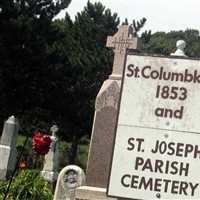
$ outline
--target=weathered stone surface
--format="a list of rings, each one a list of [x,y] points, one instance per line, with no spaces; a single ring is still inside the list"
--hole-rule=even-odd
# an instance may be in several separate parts
[[[107,197],[106,193],[106,189],[105,188],[91,187],[85,186],[81,186],[83,187],[80,187],[76,189],[75,200],[129,200],[126,198],[121,198]]]
[[[74,200],[75,198],[75,190],[76,188],[85,184],[85,175],[83,171],[80,167],[74,165],[70,165],[66,167],[62,169],[62,170],[59,174],[58,178],[55,192],[54,196],[54,200]]]
[[[120,25],[118,31],[114,36],[108,36],[107,38],[107,42],[106,46],[114,49],[115,55],[113,65],[113,69],[112,73],[109,78],[115,80],[120,80],[122,77],[122,73],[125,60],[125,57],[127,50],[135,50],[139,51],[141,47],[141,42],[139,38],[136,38],[132,36],[133,30],[133,28],[129,26],[125,25]]]
[[[90,150],[88,161],[86,176],[86,182],[88,186],[100,187],[102,188],[106,187],[108,182],[110,165],[111,161],[112,151],[113,146],[112,145],[114,140],[115,128],[117,113],[117,108],[119,97],[120,90],[119,87],[120,82],[116,81],[108,80],[103,85],[97,97],[96,102],[96,111],[94,119],[93,133],[91,141]]]
[[[89,200],[93,199],[97,200],[101,199],[102,200],[102,199],[111,200],[118,200],[115,198],[107,197],[106,194],[106,190],[105,188],[91,187],[85,186],[83,186],[76,189],[76,195],[75,200]]]
[[[0,179],[8,179],[10,175],[11,176],[13,172],[15,167],[17,151],[16,148],[16,142],[18,134],[19,128],[18,120],[13,116],[12,115],[4,124],[3,133],[1,138],[0,151]]]
[[[0,145],[0,180],[4,180],[9,178],[12,174],[14,170],[16,161],[17,150],[13,148],[11,148],[8,146],[4,145]]]
[[[115,54],[112,73],[109,78],[110,79],[105,81],[98,94],[96,99],[95,110],[92,133],[91,142],[86,174],[86,185],[91,186],[89,190],[81,190],[77,189],[76,200],[80,199],[113,199],[106,197],[105,190],[108,184],[110,167],[112,156],[112,152],[115,133],[115,129],[117,120],[118,107],[120,95],[120,91],[122,74],[127,50],[139,51],[141,42],[138,38],[132,38],[132,28],[123,24],[122,26],[119,26],[118,32],[113,36],[108,36],[106,46],[114,49]],[[101,190],[100,192],[98,188],[105,188]],[[94,196],[86,196],[91,194]],[[101,197],[97,198],[97,195]]]
[[[95,110],[97,111],[101,111],[102,108],[107,107],[112,107],[116,110],[118,109],[118,105],[120,94],[120,87],[121,83],[120,81],[106,80],[103,84],[97,96],[95,104]]]
[[[56,183],[58,176],[58,165],[59,147],[59,143],[58,139],[56,135],[56,132],[59,130],[57,126],[55,125],[54,124],[51,128],[52,134],[51,138],[52,142],[50,148],[50,149],[47,155],[45,155],[45,159],[43,169],[40,174],[45,180],[49,182],[50,186],[52,189],[54,191]]]
[[[58,174],[57,167],[58,169],[58,163],[59,147],[59,142],[56,140],[52,139],[52,141],[50,149],[48,153],[45,157],[45,160],[43,169],[41,173],[41,175],[44,179],[48,181],[52,181],[52,182],[57,180]]]
[[[19,128],[18,119],[13,116],[9,117],[8,119],[4,124],[3,132],[2,135],[0,144],[3,145],[9,146],[15,148],[18,135]]]

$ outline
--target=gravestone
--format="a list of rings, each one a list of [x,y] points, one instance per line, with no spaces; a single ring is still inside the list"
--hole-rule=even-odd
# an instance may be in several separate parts
[[[116,132],[109,184],[107,193],[109,197],[121,198],[140,199],[199,199],[200,195],[200,176],[198,173],[200,166],[200,127],[199,119],[200,113],[200,92],[200,59],[195,59],[187,58],[184,52],[185,42],[178,40],[177,45],[178,50],[171,56],[139,55],[127,53],[123,76],[123,81]]]
[[[45,156],[44,166],[42,172],[41,170],[41,175],[44,179],[48,181],[52,187],[52,190],[54,190],[58,176],[58,162],[59,148],[59,144],[58,139],[56,135],[56,133],[59,129],[56,124],[51,127],[52,137],[51,135],[51,140],[52,140],[49,152]]]
[[[75,190],[76,188],[85,184],[85,175],[83,171],[80,167],[73,165],[69,165],[61,170],[58,177],[56,188],[54,196],[54,200],[74,200],[75,196]]]
[[[137,50],[141,47],[138,39],[132,37],[132,29],[130,26],[126,26],[122,25],[124,26],[120,26],[118,32],[113,36],[108,36],[106,46],[114,48],[115,54],[114,62],[113,67],[113,71],[111,75],[107,81],[105,81],[98,94],[96,99],[95,108],[95,115],[93,125],[91,144],[90,149],[88,162],[86,176],[86,182],[88,186],[99,187],[105,188],[107,185],[111,158],[112,150],[112,144],[114,137],[116,121],[118,104],[120,93],[121,80],[123,67],[124,65],[125,55],[128,49],[133,49]]]
[[[132,36],[133,29],[129,26],[123,25],[119,27],[118,32],[113,36],[108,36],[106,46],[114,49],[115,54],[112,73],[109,78],[109,79],[104,82],[96,98],[95,107],[95,112],[93,124],[92,135],[89,154],[87,166],[86,177],[86,185],[89,187],[81,187],[76,190],[76,199],[81,199],[81,195],[85,198],[92,198],[94,193],[100,197],[104,198],[105,194],[105,189],[108,184],[109,173],[112,153],[112,147],[114,139],[116,122],[117,116],[118,105],[120,94],[121,81],[123,68],[125,60],[125,56],[127,51],[138,51],[140,48],[140,40]]]
[[[19,128],[18,120],[13,116],[12,116],[8,118],[8,119],[4,124],[4,126],[0,144],[0,179],[8,179],[12,174],[14,170],[16,162],[17,151],[16,148],[16,144]]]
[[[108,36],[107,39],[106,47],[108,47],[113,48],[115,53],[114,57],[113,68],[112,74],[110,75],[109,79],[117,80],[121,80],[122,76],[122,73],[125,60],[125,56],[127,52],[127,50],[132,51],[130,50],[134,50],[134,52],[138,52],[140,50],[141,44],[140,39],[132,36],[133,30],[134,29],[130,26],[124,25],[120,25],[118,31],[114,36]]]

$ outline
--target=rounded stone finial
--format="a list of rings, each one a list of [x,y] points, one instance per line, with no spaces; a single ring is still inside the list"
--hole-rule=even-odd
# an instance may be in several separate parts
[[[184,50],[186,46],[186,42],[183,40],[178,40],[176,44],[177,49],[179,49]]]
[[[178,40],[176,44],[177,49],[175,53],[171,53],[170,55],[175,56],[182,56],[187,57],[185,54],[184,50],[186,46],[186,42],[183,40]]]

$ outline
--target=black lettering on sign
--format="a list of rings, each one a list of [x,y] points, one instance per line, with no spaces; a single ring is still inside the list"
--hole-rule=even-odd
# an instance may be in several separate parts
[[[199,184],[200,183],[195,183],[183,181],[166,179],[156,178],[147,178],[143,176],[139,177],[141,176],[126,174],[122,176],[121,180],[121,184],[123,187],[136,189],[146,191],[164,192],[165,193],[173,194],[173,197],[179,199],[179,195],[183,195],[187,197],[192,196],[190,197],[194,196],[198,199],[200,197],[196,196],[195,195],[196,189],[198,188]]]
[[[164,86],[158,85],[156,91],[156,98],[160,98],[160,97],[164,99],[170,99],[175,100],[177,99],[182,100],[182,101],[187,99],[187,89],[183,87],[179,88],[180,87],[174,87]]]
[[[154,147],[151,149],[151,153],[156,154],[166,154],[171,156],[186,157],[191,156],[189,157],[200,159],[200,149],[199,145],[195,145],[182,143],[178,142],[178,143],[171,142],[167,143],[166,141],[162,141],[156,140],[155,143]]]
[[[130,64],[130,66],[129,64],[127,68],[128,72],[126,75],[127,77],[131,77],[134,76],[135,78],[139,78],[140,77],[139,74],[140,69],[138,67],[134,67],[134,65]]]
[[[183,176],[181,175],[188,176],[189,170],[189,163],[188,163],[173,161],[165,160],[167,161],[159,160],[160,159],[153,160],[149,158],[145,159],[141,157],[136,157],[135,162],[135,166],[134,168],[135,170],[152,172],[164,174],[169,174]]]
[[[125,187],[129,187],[130,185],[130,181],[129,180],[131,177],[132,176],[128,174],[124,174],[126,175],[122,176],[121,180],[121,184]]]
[[[136,146],[137,150],[136,148],[137,152],[144,152],[144,149],[142,149],[142,143],[144,143],[144,139],[142,138],[136,138],[136,139],[131,137],[131,138],[128,139],[128,145],[129,145],[127,149],[127,150],[131,151],[135,149]]]
[[[165,108],[156,108],[155,113],[155,114],[157,117],[172,118],[182,119],[183,115],[183,112],[184,108],[182,105],[181,108],[176,110],[169,109]]]

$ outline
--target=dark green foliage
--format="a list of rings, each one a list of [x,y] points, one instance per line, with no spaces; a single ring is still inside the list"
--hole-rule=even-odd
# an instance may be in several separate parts
[[[166,35],[165,32],[157,32],[151,36],[151,38],[148,43],[144,44],[142,47],[142,52],[152,54],[159,54],[168,55],[174,51],[175,51],[175,46],[176,42],[174,42],[174,39]]]
[[[0,68],[1,98],[0,106],[1,108],[0,123],[2,128],[4,122],[9,116],[14,115],[19,118],[22,133],[33,124],[49,130],[50,126],[55,123],[60,127],[60,136],[65,139],[70,139],[69,134],[90,134],[93,115],[95,97],[102,83],[112,71],[113,52],[105,47],[107,35],[112,35],[116,32],[119,21],[116,14],[112,15],[110,10],[105,8],[101,3],[90,4],[89,1],[83,12],[78,14],[73,24],[68,15],[62,20],[52,20],[59,10],[67,6],[71,0],[63,1],[59,4],[52,1],[46,1],[36,0],[34,1],[3,1],[0,6],[3,10],[0,14],[0,51],[2,60]],[[69,2],[65,4],[62,2]]]
[[[83,136],[79,142],[77,153],[77,156],[76,161],[77,165],[81,167],[85,172],[86,170],[86,169],[88,158],[89,149],[90,139],[88,136],[84,136],[84,138]]]
[[[133,24],[132,24],[135,31],[134,34],[134,35],[136,38],[137,34],[145,24],[146,20],[146,18],[142,18],[141,20],[136,22],[137,21],[133,20]]]
[[[139,21],[133,20],[131,24],[130,25],[127,18],[124,20],[126,21],[121,24],[124,25],[128,25],[133,27],[133,35],[134,37],[138,37],[138,32],[143,28],[145,24],[147,19],[145,18],[143,18],[140,20]],[[149,30],[148,34],[148,38],[151,34],[151,33]]]
[[[172,31],[168,33],[162,32],[157,32],[152,35],[149,41],[143,44],[142,49],[142,50],[144,53],[155,54],[170,55],[170,53],[172,53],[176,51],[176,42],[179,40],[183,40],[187,43],[186,50],[186,55],[190,57],[200,57],[200,40],[199,31],[197,30],[192,29],[188,29],[184,31]]]
[[[141,34],[141,39],[143,43],[148,43],[151,38],[151,34],[152,35],[150,30],[148,31],[146,31]]]
[[[64,69],[60,64],[63,58],[62,55],[57,53],[63,34],[61,27],[52,21],[53,17],[62,9],[66,8],[71,0],[57,1],[50,0],[48,1],[36,0],[32,1],[26,0],[28,1],[17,0],[19,1],[2,1],[0,4],[2,11],[0,14],[0,54],[2,59],[0,69],[0,80],[1,86],[0,90],[2,99],[0,103],[1,109],[0,119],[1,123],[7,118],[12,115],[17,116],[20,120],[22,128],[26,128],[32,124],[38,124],[45,125],[53,121],[52,112],[56,112],[55,108],[58,100],[62,99],[62,94],[63,80],[60,79]],[[53,96],[57,100],[53,101]]]
[[[11,185],[7,198],[7,200],[52,200],[53,196],[49,188],[48,187],[48,183],[42,179],[39,175],[39,173],[34,171],[28,170],[22,170],[15,176]],[[0,199],[3,199],[8,183],[6,182],[0,182]]]
[[[68,143],[64,141],[59,141],[59,151],[58,166],[58,171],[60,171],[65,167],[68,165],[69,165],[68,153],[70,150],[70,143]]]
[[[74,134],[84,134],[91,131],[92,120],[93,116],[94,106],[94,101],[97,94],[103,82],[108,76],[111,72],[112,68],[113,54],[112,50],[105,47],[106,41],[108,35],[114,35],[117,30],[117,28],[119,21],[116,14],[112,15],[110,10],[105,8],[101,3],[92,4],[88,1],[87,5],[81,13],[78,13],[75,20],[71,31],[73,34],[73,41],[74,43],[71,48],[70,57],[70,80],[71,105],[68,109],[69,114],[70,118],[70,123],[69,125],[73,131]]]
[[[90,135],[92,128],[94,109],[94,102],[97,94],[104,80],[111,74],[113,58],[113,51],[105,47],[106,41],[108,35],[114,35],[117,30],[117,26],[119,25],[119,20],[116,13],[112,15],[110,10],[105,8],[101,3],[97,3],[93,4],[88,2],[82,13],[78,13],[70,30],[70,34],[72,37],[71,41],[66,39],[65,46],[70,43],[70,52],[68,53],[69,63],[67,74],[68,79],[66,82],[68,86],[68,93],[67,97],[68,105],[63,116],[65,115],[65,129],[68,135],[61,135],[66,140],[70,139],[72,142],[71,148],[69,152],[69,161],[71,164],[75,164],[78,144],[80,138],[84,135]],[[64,19],[64,23],[68,23],[68,19]]]
[[[28,128],[33,125],[49,130],[52,124],[56,124],[60,127],[59,137],[67,141],[73,141],[68,152],[70,165],[76,161],[77,148],[80,138],[91,133],[94,111],[94,104],[96,96],[104,80],[106,80],[111,73],[114,53],[111,49],[105,47],[107,36],[113,36],[117,31],[117,27],[120,23],[117,14],[112,14],[110,10],[105,8],[100,2],[93,4],[88,1],[83,11],[77,14],[75,21],[73,23],[68,14],[61,20],[53,20],[60,10],[66,8],[70,2],[70,0],[55,1],[51,0],[46,1],[38,0],[9,0],[0,1],[0,6],[3,10],[0,14],[0,55],[2,60],[0,67],[0,91],[1,95],[0,108],[0,127],[2,128],[4,122],[9,116],[14,115],[20,120],[20,133],[26,134]],[[146,20],[146,18],[134,24],[138,32],[144,24]]]

